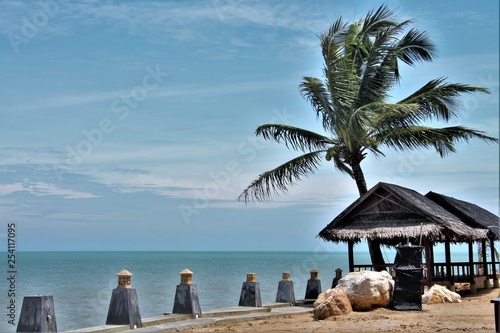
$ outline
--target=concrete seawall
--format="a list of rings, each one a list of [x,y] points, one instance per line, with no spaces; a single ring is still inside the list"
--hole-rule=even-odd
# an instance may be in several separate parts
[[[234,323],[289,315],[303,313],[308,313],[312,312],[312,305],[310,302],[298,301],[299,306],[291,306],[285,303],[275,303],[263,305],[262,307],[233,307],[203,311],[203,318],[195,319],[189,314],[168,314],[142,319],[143,328],[139,328],[131,330],[128,325],[104,325],[61,332],[64,333],[103,333],[126,332],[155,332],[167,330],[175,330],[181,328],[220,324]]]

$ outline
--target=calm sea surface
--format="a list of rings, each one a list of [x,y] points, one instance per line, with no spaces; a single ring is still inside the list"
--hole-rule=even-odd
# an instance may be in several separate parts
[[[262,304],[274,302],[278,285],[282,272],[290,272],[294,285],[296,299],[303,299],[311,268],[318,270],[323,290],[329,289],[337,267],[341,268],[345,275],[348,271],[348,260],[346,252],[17,252],[16,297],[16,319],[19,318],[23,297],[30,295],[52,295],[54,299],[58,330],[62,331],[105,324],[112,290],[117,287],[117,278],[115,274],[125,268],[133,273],[132,285],[137,291],[141,316],[145,318],[172,311],[176,287],[180,280],[179,272],[186,268],[194,272],[193,281],[197,286],[201,309],[205,310],[238,305],[242,284],[246,279],[246,273],[255,273],[260,284]],[[8,295],[7,268],[4,268],[1,286],[2,298],[0,332],[15,332],[16,326],[8,324],[7,307],[11,299]],[[370,258],[367,252],[355,253],[355,264],[368,263]],[[386,262],[393,262],[394,252],[386,250]],[[7,254],[3,253],[3,262],[7,263]],[[454,260],[462,260],[462,253],[457,256]],[[463,254],[463,260],[467,260],[466,254]]]

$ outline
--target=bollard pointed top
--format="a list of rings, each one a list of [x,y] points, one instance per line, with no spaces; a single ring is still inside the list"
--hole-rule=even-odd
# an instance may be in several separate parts
[[[192,278],[193,272],[192,272],[186,268],[187,269],[185,269],[179,273],[181,276],[181,284],[186,285],[191,285],[192,283]]]
[[[123,270],[116,274],[116,276],[131,276],[135,275],[133,274],[127,270],[123,269],[125,270]]]
[[[245,282],[256,282],[256,274],[254,273],[248,273],[247,276],[247,281]]]

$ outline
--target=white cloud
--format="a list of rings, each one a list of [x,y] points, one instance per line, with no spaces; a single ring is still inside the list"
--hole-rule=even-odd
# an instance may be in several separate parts
[[[23,183],[0,184],[0,195],[6,195],[22,191],[26,191],[36,196],[47,196],[51,195],[56,196],[60,196],[66,199],[83,199],[94,198],[99,197],[93,194],[84,192],[77,191],[69,189],[64,189],[54,185],[43,182],[29,182],[27,181]]]
[[[0,196],[7,195],[16,192],[25,190],[25,189],[22,183],[13,183],[11,184],[1,184],[0,187]]]

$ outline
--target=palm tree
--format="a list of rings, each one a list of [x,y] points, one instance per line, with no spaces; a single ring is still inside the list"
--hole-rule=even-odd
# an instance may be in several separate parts
[[[445,78],[433,79],[409,96],[397,102],[388,102],[390,89],[401,81],[399,66],[401,62],[413,66],[419,62],[430,61],[434,58],[435,47],[425,32],[410,27],[411,21],[396,22],[394,13],[383,5],[375,11],[370,11],[365,18],[353,23],[345,23],[341,17],[334,22],[328,30],[319,36],[324,62],[324,81],[313,77],[304,77],[300,86],[301,93],[311,104],[326,134],[320,134],[300,128],[281,124],[268,124],[257,127],[256,134],[267,140],[283,143],[290,149],[300,151],[301,155],[269,171],[263,173],[240,194],[238,200],[270,201],[273,196],[284,193],[302,177],[314,173],[323,161],[332,161],[335,168],[353,178],[356,183],[360,197],[368,191],[361,164],[368,152],[378,156],[384,156],[381,147],[386,147],[401,151],[422,148],[433,148],[443,157],[456,150],[455,144],[477,138],[489,142],[499,142],[496,138],[486,136],[483,132],[460,126],[436,128],[424,124],[434,120],[448,121],[459,117],[456,111],[460,106],[457,99],[461,94],[479,92],[488,93],[488,89],[457,83],[448,83]],[[368,240],[372,263],[383,266],[384,262],[378,242]]]

